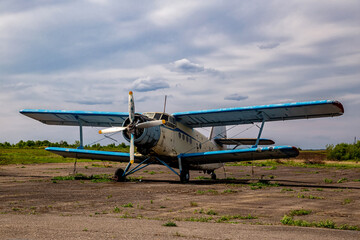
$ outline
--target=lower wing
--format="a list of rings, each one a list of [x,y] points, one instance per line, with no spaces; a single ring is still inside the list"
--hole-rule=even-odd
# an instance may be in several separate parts
[[[63,148],[53,147],[49,147],[44,150],[46,150],[62,156],[65,157],[75,158],[90,159],[121,162],[129,162],[130,155],[129,153],[117,152],[104,151],[90,150],[81,149]],[[137,162],[143,160],[143,156],[136,156],[135,154],[135,161]]]
[[[288,158],[295,157],[299,155],[299,151],[296,147],[286,146],[277,146],[273,147],[264,147],[243,149],[215,151],[198,153],[180,154],[179,156],[183,163],[194,164],[220,163],[230,162],[247,161],[256,160],[269,159]]]

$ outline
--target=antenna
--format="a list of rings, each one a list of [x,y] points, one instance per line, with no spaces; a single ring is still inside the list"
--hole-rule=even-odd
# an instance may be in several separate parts
[[[167,95],[165,95],[164,104],[164,108],[163,113],[165,113],[166,107]]]

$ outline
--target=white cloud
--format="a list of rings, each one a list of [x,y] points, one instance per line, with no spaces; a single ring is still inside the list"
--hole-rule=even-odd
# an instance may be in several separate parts
[[[138,79],[134,81],[131,87],[134,91],[143,92],[147,92],[154,91],[160,89],[168,88],[170,87],[168,83],[165,80],[161,79],[156,79],[148,77],[141,77],[143,78],[138,78]]]

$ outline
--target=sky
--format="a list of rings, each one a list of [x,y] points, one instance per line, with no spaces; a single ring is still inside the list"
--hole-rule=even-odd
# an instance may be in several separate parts
[[[277,145],[291,145],[306,149],[316,149],[343,142],[351,143],[360,136],[360,1],[355,0],[283,1],[269,0],[257,1],[219,1],[215,0],[199,1],[148,1],[72,0],[57,1],[37,0],[1,0],[0,5],[0,142],[16,143],[20,140],[42,140],[75,142],[79,137],[79,128],[45,125],[19,114],[20,109],[55,109],[127,112],[128,91],[133,90],[137,112],[163,111],[165,94],[167,98],[166,112],[170,113],[187,111],[330,99],[339,101],[344,105],[345,113],[342,117],[265,123],[262,137],[273,139]],[[228,137],[257,137],[258,127],[250,125],[229,127]],[[104,137],[97,135],[99,128],[85,128],[84,133],[84,144],[100,143],[108,144],[111,140],[99,141]],[[113,136],[119,143],[125,140],[118,134]],[[208,129],[200,129],[204,134],[208,134]]]

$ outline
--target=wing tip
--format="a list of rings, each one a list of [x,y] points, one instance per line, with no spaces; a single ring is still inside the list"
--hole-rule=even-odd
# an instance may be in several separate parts
[[[340,115],[344,114],[344,108],[342,103],[338,101],[334,101],[333,104],[334,105],[340,109],[339,115],[340,113]]]

